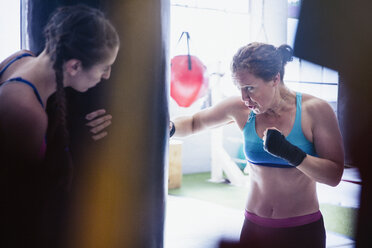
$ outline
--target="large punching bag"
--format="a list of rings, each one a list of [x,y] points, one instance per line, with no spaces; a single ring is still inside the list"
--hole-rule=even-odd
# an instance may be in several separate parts
[[[328,1],[316,0],[303,0],[301,9],[294,50],[296,56],[337,70],[340,74],[338,106],[338,118],[345,143],[346,153],[346,161],[359,169],[362,181],[362,186],[356,236],[356,248],[372,247],[372,240],[370,235],[372,228],[372,216],[371,212],[372,206],[372,172],[370,151],[372,136],[372,110],[370,106],[370,101],[372,94],[372,71],[370,67],[372,34],[370,12],[372,8],[372,2],[368,0],[349,1],[345,0],[332,0]]]
[[[75,124],[71,125],[70,131],[76,139],[72,147],[78,155],[78,162],[75,166],[78,172],[74,178],[74,187],[71,193],[71,211],[67,217],[68,221],[61,235],[65,238],[62,247],[82,248],[99,247],[121,248],[126,247],[163,247],[164,233],[165,204],[167,185],[166,174],[168,127],[168,93],[167,88],[169,61],[168,55],[169,33],[169,0],[146,0],[142,1],[130,0],[118,1],[114,0],[98,1],[51,1],[29,0],[27,21],[29,26],[28,33],[30,48],[37,53],[42,50],[43,42],[41,31],[47,17],[57,6],[69,4],[84,3],[104,10],[117,29],[121,40],[121,46],[109,80],[100,85],[106,85],[105,94],[99,91],[89,92],[89,97],[76,92],[68,100],[74,102],[72,111],[76,111],[70,118],[72,123],[85,123],[81,115],[101,106],[108,108],[113,116],[113,123],[108,130],[108,136],[98,143],[80,142],[79,137],[89,138]]]

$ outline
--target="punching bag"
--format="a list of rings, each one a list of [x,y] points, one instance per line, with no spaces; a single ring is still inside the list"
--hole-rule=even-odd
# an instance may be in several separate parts
[[[115,0],[27,0],[29,33],[26,37],[34,52],[42,51],[44,43],[40,42],[42,34],[42,28],[51,12],[58,6],[82,3],[102,9],[113,23],[119,33],[121,44],[116,61],[113,65],[110,79],[85,93],[87,97],[78,92],[73,107],[68,109],[68,115],[75,124],[74,116],[84,119],[84,114],[94,107],[103,107],[99,103],[106,105],[115,120],[109,128],[107,137],[87,149],[87,143],[81,141],[82,133],[74,126],[69,134],[74,134],[76,142],[75,146],[79,159],[74,168],[74,186],[71,193],[70,206],[65,227],[56,233],[61,239],[53,240],[57,245],[47,245],[33,246],[39,248],[49,247],[78,248],[105,247],[113,248],[132,247],[163,248],[164,226],[167,185],[166,160],[168,156],[168,95],[167,90],[169,62],[168,52],[169,34],[170,0],[119,1]],[[104,95],[95,88],[106,86]],[[53,234],[54,229],[43,233]],[[145,74],[142,68],[150,68]],[[84,149],[84,155],[78,154]],[[139,94],[144,99],[138,99]],[[15,237],[19,233],[11,234]],[[30,245],[22,247],[34,247]]]
[[[346,162],[358,168],[362,181],[362,187],[360,197],[360,206],[358,212],[358,219],[356,227],[355,248],[368,248],[372,247],[371,231],[372,227],[372,216],[371,212],[372,206],[372,168],[370,164],[370,151],[372,136],[371,130],[372,122],[372,110],[369,103],[372,95],[372,73],[370,65],[372,34],[370,12],[372,8],[372,2],[368,0],[347,1],[341,0],[324,1],[320,0],[302,1],[294,49],[294,54],[298,57],[336,70],[340,73],[338,107],[338,118],[346,150]]]
[[[203,96],[207,93],[209,79],[208,81],[207,69],[206,66],[202,63],[200,59],[195,56],[190,55],[189,46],[189,41],[190,37],[188,32],[182,32],[180,40],[185,33],[187,40],[188,55],[179,55],[172,58],[171,63],[171,83],[170,92],[171,96],[177,103],[181,107],[188,107],[198,99]]]
[[[179,55],[174,57],[171,61],[171,97],[176,101],[179,106],[184,107],[188,107],[198,99],[206,94],[208,86],[208,79],[205,66],[196,56],[184,55]]]

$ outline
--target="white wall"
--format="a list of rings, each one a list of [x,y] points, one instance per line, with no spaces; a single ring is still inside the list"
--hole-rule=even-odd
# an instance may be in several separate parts
[[[14,0],[0,0],[0,31],[1,35],[0,44],[0,62],[7,57],[12,53],[20,49],[20,1]]]

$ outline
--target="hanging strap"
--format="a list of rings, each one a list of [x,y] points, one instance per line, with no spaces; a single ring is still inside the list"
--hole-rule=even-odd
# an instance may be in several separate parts
[[[184,35],[185,35],[187,39],[187,51],[188,55],[187,53],[188,57],[188,70],[192,71],[190,70],[192,70],[192,65],[190,52],[190,48],[189,44],[190,36],[188,32],[182,32],[182,33],[179,39],[177,45],[181,40]]]
[[[261,19],[261,24],[260,29],[257,35],[257,37],[258,39],[261,33],[262,30],[265,40],[265,42],[268,42],[268,37],[266,31],[264,19],[265,19],[265,0],[262,0],[262,4]]]

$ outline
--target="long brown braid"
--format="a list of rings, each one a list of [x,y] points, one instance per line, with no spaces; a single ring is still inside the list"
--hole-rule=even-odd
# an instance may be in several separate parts
[[[56,82],[56,96],[54,104],[54,113],[49,116],[49,122],[47,136],[47,151],[46,162],[53,175],[50,180],[57,181],[57,184],[69,187],[71,183],[73,167],[70,152],[68,147],[69,143],[69,133],[67,129],[66,117],[67,113],[66,106],[66,100],[64,88],[63,66],[65,62],[71,59],[76,59],[80,61],[82,66],[85,70],[90,68],[97,63],[105,59],[111,49],[119,46],[119,40],[118,35],[115,29],[99,10],[88,7],[84,5],[75,5],[59,8],[53,13],[44,30],[46,45],[46,53],[50,55],[55,72]]]

